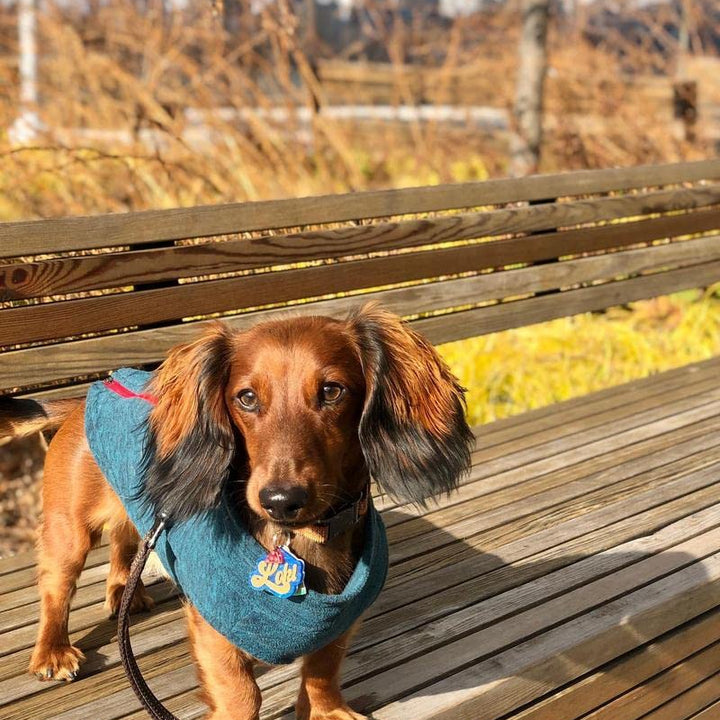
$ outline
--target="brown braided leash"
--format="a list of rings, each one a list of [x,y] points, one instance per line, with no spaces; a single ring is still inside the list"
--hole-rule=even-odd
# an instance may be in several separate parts
[[[154,720],[179,720],[161,702],[154,694],[147,684],[137,664],[131,647],[129,631],[130,627],[129,616],[130,606],[148,557],[155,545],[161,533],[166,527],[167,519],[166,515],[161,515],[143,540],[142,545],[132,563],[129,576],[122,596],[118,616],[118,643],[121,660],[125,671],[133,690],[143,706]]]

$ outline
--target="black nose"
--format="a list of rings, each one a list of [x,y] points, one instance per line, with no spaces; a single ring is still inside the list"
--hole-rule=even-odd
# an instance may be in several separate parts
[[[279,520],[289,520],[294,519],[307,502],[308,497],[307,492],[304,488],[298,485],[286,486],[272,485],[262,489],[259,494],[260,504],[268,513],[273,518]]]

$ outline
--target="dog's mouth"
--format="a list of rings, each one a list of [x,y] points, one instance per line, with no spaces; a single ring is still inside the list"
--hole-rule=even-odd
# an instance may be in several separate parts
[[[314,508],[309,513],[307,507],[302,509],[296,517],[275,517],[263,508],[263,513],[268,521],[272,523],[281,531],[291,532],[314,526],[323,526],[341,514],[354,507],[366,497],[365,491],[353,497],[350,497],[341,502],[318,502],[319,508]]]

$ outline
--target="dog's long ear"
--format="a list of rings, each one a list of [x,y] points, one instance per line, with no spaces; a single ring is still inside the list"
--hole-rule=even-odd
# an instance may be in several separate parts
[[[371,305],[365,307],[348,320],[358,346],[366,381],[366,398],[359,431],[364,455],[372,476],[391,496],[423,506],[429,498],[451,492],[470,465],[470,448],[474,438],[465,418],[464,392],[443,360],[429,342],[412,330],[395,315]]]
[[[182,520],[212,508],[216,505],[234,459],[236,442],[234,427],[226,408],[224,394],[229,375],[232,352],[231,332],[222,323],[214,323],[196,341],[174,348],[154,375],[149,389],[157,399],[157,404],[150,414],[145,457],[147,498],[156,511],[164,510],[174,520]]]

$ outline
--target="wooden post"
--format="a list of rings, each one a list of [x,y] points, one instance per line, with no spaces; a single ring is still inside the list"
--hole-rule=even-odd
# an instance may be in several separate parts
[[[514,112],[515,130],[511,150],[511,173],[516,176],[525,175],[537,172],[539,166],[542,137],[543,92],[547,66],[547,35],[549,12],[549,0],[522,0],[522,32],[519,47],[519,65]]]
[[[18,30],[20,91],[18,116],[7,132],[12,142],[22,144],[33,142],[42,127],[38,113],[37,68],[36,27],[36,11],[35,0],[19,0],[17,8],[18,17],[17,22]]]
[[[687,142],[693,142],[697,139],[696,127],[698,115],[697,108],[697,82],[693,80],[684,80],[682,81],[676,81],[673,85],[673,94],[674,116],[677,119],[682,120],[684,128],[684,137]]]

